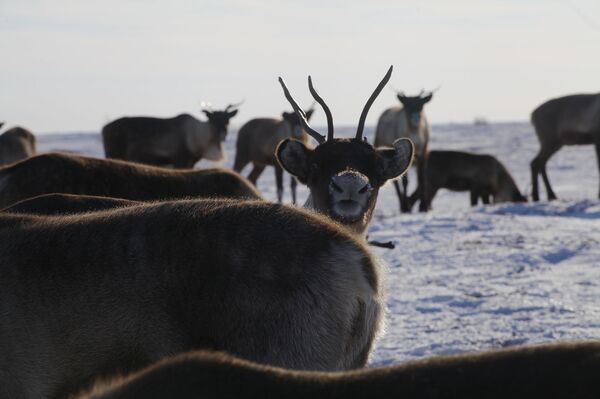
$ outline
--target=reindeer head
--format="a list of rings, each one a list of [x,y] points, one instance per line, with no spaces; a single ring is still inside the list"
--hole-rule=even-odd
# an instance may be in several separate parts
[[[205,114],[213,128],[213,133],[215,134],[215,138],[220,141],[224,141],[226,137],[229,121],[232,117],[236,115],[239,110],[234,108],[238,108],[243,102],[235,104],[231,104],[226,107],[223,111],[216,111],[204,109],[201,111]]]
[[[346,225],[359,234],[364,234],[373,212],[379,189],[387,180],[400,177],[409,167],[412,161],[414,151],[412,142],[408,139],[402,138],[395,141],[392,148],[381,147],[377,149],[363,139],[363,129],[368,110],[391,76],[392,66],[367,102],[361,114],[355,138],[349,139],[335,139],[331,112],[326,104],[313,87],[311,77],[308,78],[310,92],[324,110],[327,118],[328,130],[327,139],[309,126],[306,115],[291,96],[283,80],[279,78],[286,97],[294,109],[306,132],[318,141],[319,145],[314,149],[309,149],[301,142],[291,139],[283,140],[276,149],[276,156],[281,166],[310,188],[310,197],[307,205]]]
[[[405,96],[403,92],[398,92],[397,97],[404,107],[409,125],[414,128],[418,128],[421,122],[422,112],[424,105],[429,102],[432,98],[435,91],[436,90],[426,93],[422,89],[420,94],[416,96]]]
[[[294,112],[283,112],[282,115],[283,120],[284,120],[290,124],[292,131],[292,137],[299,140],[303,140],[304,136],[304,132],[301,121],[298,115]],[[314,103],[308,110],[304,112],[306,117],[306,120],[309,121],[311,117],[314,112]]]

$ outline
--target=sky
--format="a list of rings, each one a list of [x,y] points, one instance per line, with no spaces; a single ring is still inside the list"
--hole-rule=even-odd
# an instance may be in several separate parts
[[[306,80],[310,73],[316,88],[331,108],[336,125],[355,126],[365,102],[390,65],[394,65],[393,78],[372,107],[366,124],[374,125],[383,110],[397,104],[394,89],[411,94],[440,87],[425,110],[430,123],[469,122],[480,116],[492,121],[528,121],[531,110],[547,99],[565,94],[600,91],[600,0],[425,0],[415,1],[385,0],[356,1],[214,0],[107,0],[99,1],[57,0],[0,0],[0,121],[29,128],[34,132],[99,131],[104,124],[119,117],[138,115],[169,117],[186,111],[202,119],[201,102],[209,102],[215,110],[245,99],[232,125],[239,126],[253,117],[276,117],[289,108],[276,78],[281,75],[300,104],[307,106],[312,102]],[[311,122],[315,126],[325,126],[325,115],[318,109]]]

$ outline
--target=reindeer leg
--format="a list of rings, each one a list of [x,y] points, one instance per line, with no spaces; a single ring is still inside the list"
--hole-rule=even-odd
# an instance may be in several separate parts
[[[595,140],[595,146],[597,158],[598,168],[600,173],[600,134],[597,134]],[[599,191],[599,199],[600,197],[600,189]]]
[[[475,190],[476,189],[471,189],[470,194],[470,200],[471,206],[476,206],[478,202],[479,196],[479,191]]]
[[[539,201],[538,175],[539,173],[539,164],[540,154],[538,153],[535,158],[531,161],[530,166],[531,172],[532,194],[532,200],[535,202]]]
[[[256,187],[256,183],[258,178],[262,173],[265,167],[265,165],[255,164],[253,164],[253,168],[248,176],[248,178]]]
[[[401,212],[405,212],[403,204],[403,196],[398,180],[394,180],[393,182],[398,198]]]
[[[489,205],[490,203],[490,193],[486,191],[483,191],[481,194],[481,198],[484,205]]]
[[[277,190],[277,194],[278,202],[282,204],[283,194],[283,171],[282,167],[277,164],[278,165],[274,165]]]
[[[411,209],[411,208],[408,197],[408,178],[406,173],[402,177],[402,193],[400,198],[401,212],[406,213],[410,213]]]
[[[291,176],[290,186],[292,197],[292,202],[295,206],[297,203],[296,191],[297,189],[297,179],[293,176]]]
[[[426,175],[426,160],[425,155],[419,159],[417,166],[418,184],[417,190],[418,189],[420,193],[420,198],[421,200],[419,206],[419,212],[427,212],[429,209],[429,205],[427,199],[427,189],[426,185],[427,185],[425,177]]]
[[[534,159],[531,164],[532,170],[532,198],[535,202],[539,200],[537,181],[537,174],[541,174],[546,189],[547,195],[549,201],[553,200],[557,198],[551,186],[546,170],[546,164],[550,157],[562,147],[561,143],[556,145],[548,146],[542,146],[538,155]]]

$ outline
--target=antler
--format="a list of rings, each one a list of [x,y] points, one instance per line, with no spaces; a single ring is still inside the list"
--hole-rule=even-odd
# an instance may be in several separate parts
[[[388,70],[386,74],[366,103],[360,116],[359,122],[356,135],[356,139],[362,139],[362,136],[364,128],[366,117],[371,106],[374,101],[380,93],[387,83],[391,77],[393,69],[393,64]]]
[[[333,120],[331,112],[329,108],[322,98],[319,95],[314,88],[312,82],[311,75],[308,78],[309,89],[313,97],[321,106],[326,114],[328,131],[327,141],[334,140],[334,131]]]
[[[299,118],[302,125],[305,131],[310,135],[320,144],[325,143],[325,137],[310,127],[306,118],[306,115],[291,95],[283,79],[279,76],[279,82],[282,87],[285,96],[288,101],[289,102]]]
[[[245,102],[245,99],[235,104],[230,104],[225,108],[225,112],[229,111],[230,109],[239,107],[241,105]]]

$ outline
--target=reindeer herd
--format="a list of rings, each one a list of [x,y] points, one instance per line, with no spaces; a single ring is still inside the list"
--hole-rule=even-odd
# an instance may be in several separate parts
[[[373,146],[363,137],[368,111],[393,74],[391,66],[364,106],[354,138],[335,138],[332,113],[308,77],[308,89],[327,117],[327,135],[323,135],[308,124],[314,107],[304,112],[280,77],[279,82],[294,113],[284,113],[281,119],[252,119],[239,130],[234,170],[191,168],[200,158],[220,159],[229,120],[236,114],[239,103],[220,111],[206,111],[207,123],[185,114],[171,119],[123,118],[106,125],[102,132],[107,159],[55,153],[36,155],[34,135],[19,127],[0,135],[0,140],[0,196],[0,398],[219,398],[242,397],[336,398],[381,397],[417,398],[509,398],[556,397],[589,398],[600,396],[600,342],[545,345],[437,358],[374,369],[363,369],[385,322],[385,267],[370,250],[365,238],[381,186],[391,179],[396,186],[402,210],[407,211],[419,200],[419,210],[427,211],[438,188],[471,191],[471,204],[525,200],[505,167],[492,156],[446,151],[428,151],[429,130],[423,108],[434,92],[412,97],[397,94],[404,107],[386,110],[378,123]],[[595,142],[600,157],[600,99],[599,95],[553,100],[534,112],[533,122],[543,148],[532,164],[532,177],[541,172],[551,197],[544,164],[557,145]],[[304,209],[265,201],[254,185],[263,170],[268,165],[275,167],[278,201],[282,202],[284,170],[310,189]],[[406,175],[414,159],[417,166],[417,190],[411,195],[396,181]],[[254,164],[248,180],[237,173],[249,163]],[[308,137],[319,143],[312,149]]]

